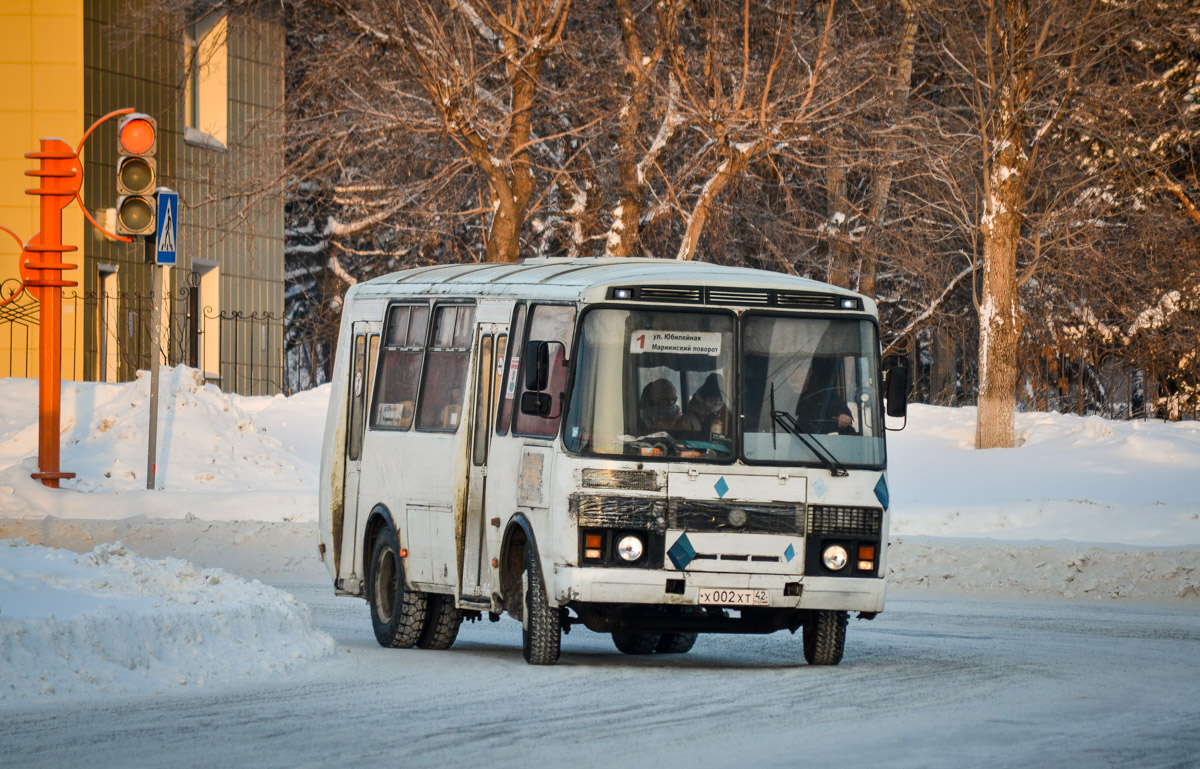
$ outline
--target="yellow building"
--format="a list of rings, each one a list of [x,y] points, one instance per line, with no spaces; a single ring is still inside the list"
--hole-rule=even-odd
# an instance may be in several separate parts
[[[78,0],[0,0],[0,222],[26,243],[39,231],[39,200],[24,191],[38,184],[24,172],[37,167],[39,161],[25,158],[24,153],[37,151],[42,137],[59,137],[74,146],[84,131],[84,8]],[[19,296],[0,308],[0,375],[36,376],[38,372],[38,309],[27,297]],[[63,377],[84,379],[83,344],[83,315],[74,301],[65,301],[63,323]],[[9,298],[18,287],[19,244],[7,234],[0,231],[0,303]],[[83,247],[84,218],[77,204],[63,212],[63,242]],[[82,250],[64,255],[66,263],[83,264]],[[82,268],[63,274],[82,285]]]
[[[74,147],[91,124],[114,110],[130,107],[154,116],[158,123],[157,184],[179,191],[178,264],[162,274],[166,326],[157,341],[150,332],[152,277],[144,240],[128,244],[110,239],[86,222],[77,202],[64,212],[64,242],[80,248],[63,259],[80,267],[65,276],[79,284],[63,290],[64,378],[122,382],[149,367],[155,342],[168,363],[192,365],[225,390],[247,393],[277,392],[283,388],[283,211],[281,195],[243,193],[247,186],[269,190],[282,171],[282,138],[278,120],[283,97],[284,30],[269,14],[209,14],[189,25],[186,19],[168,19],[148,33],[148,16],[129,10],[129,0],[0,0],[0,222],[27,242],[38,230],[38,201],[23,191],[35,181],[23,173],[37,162],[24,158],[45,137],[58,136]],[[113,230],[116,198],[116,122],[115,118],[101,125],[84,146],[83,201],[95,221]],[[0,307],[0,376],[37,376],[38,305],[28,293]],[[18,287],[18,243],[0,231],[0,303]],[[141,0],[142,10],[154,8],[152,0]]]

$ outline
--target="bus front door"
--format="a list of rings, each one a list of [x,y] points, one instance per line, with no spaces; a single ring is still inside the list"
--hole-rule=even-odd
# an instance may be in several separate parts
[[[340,552],[344,554],[340,563],[339,574],[344,590],[352,594],[358,594],[364,576],[356,571],[363,561],[363,555],[358,552],[358,512],[362,449],[367,420],[367,406],[370,396],[372,378],[378,353],[379,339],[378,325],[365,322],[355,322],[353,326],[353,357],[351,363],[348,404],[348,431],[346,443],[342,531]]]
[[[507,325],[481,322],[477,327],[475,345],[479,353],[475,372],[473,414],[471,434],[471,457],[464,527],[464,540],[461,550],[461,605],[473,608],[491,608],[491,570],[489,561],[487,512],[484,505],[489,452],[494,429],[500,383],[507,345]]]

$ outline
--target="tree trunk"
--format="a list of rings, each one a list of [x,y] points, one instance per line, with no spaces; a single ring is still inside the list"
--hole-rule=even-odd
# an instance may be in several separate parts
[[[848,197],[848,175],[840,145],[841,141],[840,131],[831,129],[833,146],[827,158],[827,167],[825,172],[826,184],[827,217],[825,223],[828,254],[827,283],[844,288],[851,288],[852,261],[853,257],[848,238],[848,225],[851,214],[851,208]]]
[[[871,185],[867,224],[869,236],[861,258],[858,292],[874,299],[877,292],[878,256],[885,246],[883,226],[893,180],[893,170],[885,165],[875,171]],[[897,56],[895,82],[892,97],[892,129],[888,134],[881,157],[886,161],[895,157],[899,149],[899,135],[895,128],[896,123],[905,112],[910,93],[918,20],[916,4],[917,0],[899,0],[904,13],[904,19],[900,48]]]
[[[1001,73],[993,123],[995,130],[985,156],[984,210],[980,225],[983,247],[983,283],[979,311],[979,391],[976,438],[976,448],[1011,448],[1014,444],[1014,426],[1018,373],[1017,357],[1020,334],[1017,263],[1029,171],[1024,132],[1025,110],[1031,91],[1032,67],[1028,45],[1029,27],[1028,0],[1003,0],[1005,21],[994,30],[1001,56],[995,71]]]

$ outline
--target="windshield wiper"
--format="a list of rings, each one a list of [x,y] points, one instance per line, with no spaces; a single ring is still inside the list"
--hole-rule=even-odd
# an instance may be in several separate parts
[[[785,411],[771,410],[772,421],[781,425],[789,432],[799,439],[821,462],[836,477],[843,477],[848,476],[848,472],[831,452],[819,441],[813,439],[802,430],[793,415]]]

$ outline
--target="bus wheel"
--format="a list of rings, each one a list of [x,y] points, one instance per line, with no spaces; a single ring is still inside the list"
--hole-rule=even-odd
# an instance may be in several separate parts
[[[803,624],[803,642],[805,659],[811,665],[836,665],[842,660],[848,616],[847,611],[813,610]]]
[[[525,660],[531,665],[551,665],[557,662],[560,652],[561,630],[561,616],[558,610],[549,606],[542,570],[536,552],[531,543],[525,547],[522,577],[522,599],[523,603],[522,622],[523,629],[522,633],[523,653]]]
[[[636,655],[650,654],[656,649],[661,637],[659,633],[643,632],[631,632],[613,631],[612,636],[614,644],[618,650],[625,654]]]
[[[685,653],[691,650],[695,644],[698,638],[698,633],[692,632],[684,632],[680,633],[663,633],[655,648],[655,651],[662,654],[680,654]]]
[[[409,648],[418,642],[426,619],[427,605],[426,596],[423,592],[408,590],[405,584],[403,562],[399,555],[399,547],[396,533],[389,527],[380,532],[372,554],[367,589],[374,631],[378,642],[384,647]]]
[[[455,641],[462,622],[462,612],[455,606],[452,596],[440,594],[428,594],[427,599],[427,616],[417,646],[424,649],[441,650],[449,649]]]

